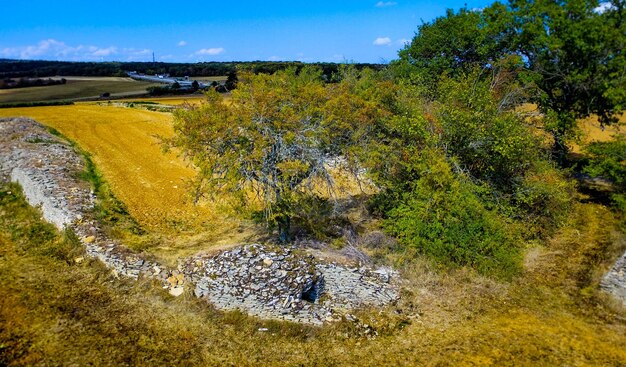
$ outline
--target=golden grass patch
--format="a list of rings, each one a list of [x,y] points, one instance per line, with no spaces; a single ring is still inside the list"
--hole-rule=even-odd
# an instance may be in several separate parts
[[[127,99],[111,102],[152,102],[167,105],[171,105],[176,106],[181,105],[186,103],[193,104],[199,104],[205,99],[204,95],[192,95],[188,96],[166,97],[152,97],[131,99]]]
[[[163,154],[158,136],[168,137],[173,135],[172,114],[125,108],[80,104],[81,105],[45,107],[0,109],[0,116],[24,116],[32,118],[59,131],[93,156],[94,162],[108,183],[114,195],[126,205],[130,214],[144,227],[154,234],[164,237],[158,247],[169,253],[179,254],[181,247],[193,251],[211,244],[238,241],[248,234],[237,230],[242,223],[227,216],[217,202],[206,202],[201,205],[193,205],[186,184],[196,172],[174,153]],[[145,244],[141,245],[151,247],[155,244]]]
[[[603,127],[601,126],[597,116],[592,116],[579,121],[579,127],[581,130],[582,135],[580,144],[576,143],[572,143],[572,152],[577,153],[581,153],[581,146],[583,147],[593,142],[605,142],[613,140],[617,135],[626,136],[626,112],[620,118],[618,124]]]

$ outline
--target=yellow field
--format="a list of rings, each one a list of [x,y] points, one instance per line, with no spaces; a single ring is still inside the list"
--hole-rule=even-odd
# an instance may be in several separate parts
[[[93,155],[93,160],[109,184],[114,195],[127,205],[130,214],[144,227],[160,237],[160,244],[153,244],[153,251],[172,252],[172,257],[184,250],[195,251],[208,245],[233,242],[245,235],[236,229],[240,224],[237,220],[227,218],[224,210],[218,209],[218,204],[211,203],[195,206],[191,202],[185,182],[194,176],[195,171],[173,153],[163,154],[157,136],[168,137],[172,135],[172,114],[125,108],[80,104],[68,106],[0,109],[0,117],[27,116],[56,129]]]
[[[616,124],[602,128],[597,116],[592,116],[578,121],[580,134],[578,142],[572,141],[568,143],[573,153],[581,153],[583,147],[593,142],[604,142],[613,140],[617,135],[626,136],[626,113],[623,113]],[[543,137],[547,140],[552,141],[550,135],[546,133],[541,124],[540,120],[534,119],[529,119],[534,123],[539,123],[534,131],[537,134]],[[517,108],[517,112],[529,113],[538,112],[537,105],[528,103]]]
[[[196,104],[202,103],[200,102],[204,100],[204,95],[192,95],[188,96],[168,97],[139,98],[133,99],[127,99],[111,102],[153,102],[166,105],[181,105],[185,103]]]
[[[618,124],[613,125],[602,128],[596,116],[590,117],[580,121],[579,127],[581,128],[582,133],[581,142],[583,146],[593,142],[603,142],[610,141],[615,138],[616,135],[626,136],[626,113],[621,116]],[[572,150],[575,154],[581,152],[581,146],[573,143]]]

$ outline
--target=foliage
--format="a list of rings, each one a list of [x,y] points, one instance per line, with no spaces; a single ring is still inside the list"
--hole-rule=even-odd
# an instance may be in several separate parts
[[[616,1],[603,12],[596,11],[597,2],[580,0],[564,2],[538,1],[523,1],[512,1],[512,13],[516,18],[516,23],[520,32],[517,42],[518,52],[525,58],[530,78],[538,93],[533,96],[546,115],[546,129],[554,136],[556,152],[566,151],[566,141],[575,130],[576,119],[596,114],[604,124],[615,122],[626,101],[626,77],[624,73],[626,66],[626,57],[623,51],[626,46],[626,35],[625,8],[622,2]]]
[[[410,78],[397,80],[401,87],[394,105],[395,115],[384,123],[375,144],[370,145],[368,161],[372,177],[382,189],[373,202],[375,208],[387,218],[386,226],[405,247],[413,247],[442,263],[468,265],[485,274],[509,277],[519,268],[521,238],[544,238],[558,228],[569,209],[573,191],[572,185],[549,161],[549,156],[542,150],[539,138],[523,118],[513,109],[525,92],[518,79],[520,60],[512,57],[499,60],[488,68],[477,63],[468,63],[461,69],[427,82]]]
[[[538,103],[545,116],[545,129],[554,137],[554,151],[562,164],[567,150],[567,140],[575,135],[576,119],[596,114],[604,125],[615,122],[626,101],[626,73],[626,57],[623,52],[626,46],[626,26],[623,2],[615,1],[602,12],[595,10],[599,2],[581,0],[571,1],[511,0],[508,6],[496,3],[482,10],[469,10],[451,11],[429,23],[422,24],[412,42],[399,53],[400,59],[393,66],[396,75],[406,80],[429,87],[430,97],[436,99],[438,81],[444,76],[456,77],[477,67],[485,69],[485,78],[503,59],[517,57],[520,62],[516,77],[527,90],[532,101]]]
[[[607,142],[593,142],[585,149],[589,156],[588,164],[584,167],[583,171],[593,177],[601,177],[607,179],[612,182],[614,188],[612,199],[617,208],[626,212],[626,139],[619,136],[616,140]]]
[[[448,155],[457,159],[463,170],[467,170],[471,176],[486,182],[498,190],[510,192],[518,178],[524,175],[541,156],[538,141],[530,132],[529,128],[518,114],[503,108],[506,96],[498,96],[493,84],[495,78],[485,78],[480,75],[480,71],[475,69],[466,74],[462,74],[456,79],[443,78],[439,85],[441,96],[435,103],[435,115],[441,138],[440,144],[446,148]]]
[[[422,24],[418,27],[417,36],[399,52],[400,59],[395,62],[394,69],[404,78],[416,78],[421,83],[434,87],[442,76],[456,76],[475,67],[485,67],[493,64],[505,54],[508,45],[504,41],[506,34],[510,31],[506,22],[506,9],[500,4],[496,3],[483,11],[476,11],[463,8],[456,12],[448,8],[445,16],[438,17],[431,22]]]
[[[138,62],[80,62],[33,60],[20,60],[0,59],[0,79],[27,77],[35,78],[61,75],[82,76],[96,76],[127,77],[127,71],[135,71],[145,74],[168,74],[178,76],[224,76],[242,67],[256,74],[260,73],[271,74],[281,70],[294,67],[298,70],[308,65],[302,62],[284,62],[264,61],[242,62],[206,62],[190,63]],[[324,75],[329,78],[339,70],[340,64],[334,63],[314,63],[312,64],[322,69]],[[381,70],[385,65],[360,63],[353,66],[360,70],[368,68]]]
[[[178,95],[189,94],[195,92],[191,89],[187,88],[182,88],[178,82],[176,82],[171,85],[163,86],[153,86],[146,88],[146,90],[150,96]]]
[[[560,171],[551,163],[545,160],[538,160],[532,164],[531,168],[525,172],[523,176],[519,177],[519,181],[514,187],[510,206],[511,216],[515,217],[521,224],[527,238],[546,238],[560,227],[571,211],[575,190],[574,182],[566,178],[564,172]]]
[[[37,79],[27,78],[19,78],[17,81],[10,78],[0,79],[0,89],[24,88],[28,87],[41,86],[50,86],[55,85],[66,84],[67,80],[64,78],[58,79],[54,79],[50,78],[46,79],[36,78]]]
[[[341,83],[326,86],[322,81],[320,69],[304,68],[297,72],[294,68],[271,75],[240,72],[238,88],[233,92],[231,103],[227,106],[217,92],[208,92],[206,104],[176,112],[174,128],[177,133],[168,146],[180,148],[199,170],[196,185],[196,199],[207,193],[212,195],[225,192],[237,196],[244,202],[249,199],[246,194],[251,190],[264,207],[264,219],[270,226],[277,225],[282,240],[287,240],[291,219],[298,216],[299,207],[305,196],[314,194],[316,184],[321,183],[332,197],[334,183],[325,163],[327,158],[351,154],[351,149],[359,143],[359,136],[384,112],[374,93],[368,91],[376,86],[372,74],[364,73],[362,78],[346,76]]]
[[[9,108],[28,107],[32,107],[53,106],[57,106],[72,105],[75,103],[71,101],[44,101],[40,102],[24,102],[8,103],[4,103],[0,104],[0,108]]]
[[[401,244],[412,247],[444,264],[469,265],[484,274],[509,278],[519,270],[520,250],[515,233],[507,222],[495,212],[486,209],[474,192],[470,183],[462,181],[454,175],[449,164],[444,160],[442,152],[426,152],[427,159],[416,169],[421,171],[420,178],[415,182],[412,190],[403,195],[401,203],[389,211],[386,227],[399,238]]]

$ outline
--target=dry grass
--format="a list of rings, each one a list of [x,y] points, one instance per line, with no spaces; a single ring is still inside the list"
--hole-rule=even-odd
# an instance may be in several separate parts
[[[582,120],[578,123],[581,130],[581,139],[580,143],[572,143],[572,152],[577,153],[581,153],[581,148],[593,142],[605,142],[613,140],[617,135],[626,136],[626,113],[624,113],[619,120],[618,124],[613,125],[602,128],[596,115]]]
[[[127,238],[131,247],[148,249],[170,259],[212,246],[239,242],[252,233],[248,227],[243,228],[240,221],[228,217],[228,212],[217,203],[206,203],[196,206],[191,201],[186,184],[195,174],[194,170],[174,154],[163,154],[157,136],[170,136],[174,133],[171,126],[172,114],[125,108],[82,104],[70,106],[0,109],[0,116],[28,116],[59,131],[93,156],[94,162],[108,183],[113,194],[126,205],[128,211],[141,226],[151,232],[152,238]]]
[[[569,143],[572,153],[578,154],[582,152],[582,148],[593,142],[604,142],[613,140],[617,135],[626,136],[626,113],[623,113],[616,124],[609,126],[601,127],[600,123],[597,116],[592,116],[578,121],[578,141],[570,141]],[[532,131],[543,139],[548,148],[552,143],[552,138],[543,128],[541,119],[538,115],[538,109],[536,105],[532,104],[524,104],[515,110],[521,113],[529,114],[533,117],[528,117],[527,121],[537,128]]]
[[[349,365],[362,366],[396,365],[401,366],[526,366],[587,365],[622,366],[626,360],[626,328],[622,313],[616,313],[599,300],[594,304],[561,287],[563,277],[549,278],[542,284],[536,284],[536,277],[560,263],[560,259],[547,259],[510,285],[483,278],[465,269],[445,272],[418,260],[402,270],[408,279],[402,301],[396,308],[383,313],[363,311],[357,315],[381,334],[377,339],[361,338],[350,322],[316,328],[276,322],[263,322],[235,313],[218,313],[188,294],[174,298],[145,282],[137,283],[117,280],[96,261],[74,262],[81,250],[77,242],[57,234],[52,226],[41,223],[37,212],[24,204],[15,185],[0,185],[0,365],[100,365],[305,366]],[[589,253],[580,257],[574,256],[568,265],[556,270],[564,275],[576,273],[590,256],[589,248],[605,249],[604,239],[612,230],[614,221],[609,212],[598,205],[578,205],[572,215],[571,228],[566,228],[544,247],[546,252],[561,251],[563,255]],[[570,242],[576,230],[583,239]],[[257,331],[261,327],[269,328],[267,332]]]
[[[204,95],[191,95],[187,96],[165,97],[137,98],[139,99],[126,99],[118,101],[111,101],[114,102],[152,102],[167,105],[175,105],[173,106],[181,105],[186,103],[193,104],[200,104],[204,99]]]
[[[132,80],[129,78],[112,78],[104,77],[100,78],[92,77],[66,77],[68,83],[61,85],[23,88],[0,90],[0,103],[27,102],[59,100],[74,99],[97,97],[106,92],[111,93],[112,96],[123,96],[145,94],[146,88],[157,84]]]
[[[626,359],[626,314],[597,290],[599,277],[626,246],[626,236],[617,229],[615,215],[601,205],[576,203],[568,221],[550,241],[529,245],[523,275],[509,283],[484,278],[467,269],[449,270],[435,267],[425,260],[402,261],[403,254],[387,254],[386,261],[398,263],[406,280],[401,303],[382,312],[364,310],[356,313],[361,320],[375,328],[381,336],[373,340],[362,337],[352,323],[345,322],[317,329],[280,322],[264,322],[235,313],[220,314],[193,297],[189,289],[182,297],[173,298],[147,282],[136,283],[117,280],[96,261],[74,262],[82,253],[77,242],[56,233],[53,227],[40,222],[40,214],[25,205],[15,186],[0,184],[0,365],[211,365],[256,366],[342,365],[523,366],[587,365],[624,366]],[[173,155],[163,156],[153,134],[171,135],[171,115],[140,110],[89,105],[69,106],[0,110],[1,115],[26,115],[54,127],[89,151],[114,193],[128,205],[129,212],[160,239],[157,245],[147,248],[167,258],[222,244],[240,224],[217,214],[218,207],[190,207],[183,188],[175,189],[181,178],[190,178],[194,172]],[[195,239],[190,236],[174,239],[183,231],[206,231]],[[264,326],[269,332],[257,331]]]

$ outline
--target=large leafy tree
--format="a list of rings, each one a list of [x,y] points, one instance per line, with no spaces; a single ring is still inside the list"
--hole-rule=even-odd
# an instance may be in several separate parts
[[[429,23],[424,23],[419,26],[417,33],[412,42],[399,52],[400,59],[394,62],[394,70],[403,78],[412,79],[429,87],[434,90],[438,81],[444,76],[452,77],[461,75],[476,67],[486,67],[495,63],[504,55],[510,52],[510,35],[512,31],[510,14],[506,6],[498,3],[482,11],[474,11],[463,8],[458,11],[448,10],[445,16],[439,17]]]
[[[398,75],[413,82],[427,85],[435,98],[442,75],[458,77],[475,67],[483,67],[485,78],[490,77],[503,60],[518,57],[523,68],[511,68],[524,84],[532,101],[536,102],[544,114],[546,130],[554,137],[554,150],[560,161],[566,154],[568,140],[576,130],[576,119],[594,114],[598,115],[602,124],[613,123],[626,104],[626,59],[624,53],[626,46],[626,15],[623,1],[615,0],[600,8],[597,0],[512,0],[508,5],[498,3],[479,11],[462,9],[458,12],[449,11],[445,16],[420,26],[414,39],[400,54],[400,60],[394,65]]]
[[[324,83],[319,69],[306,67],[297,72],[294,68],[271,75],[246,73],[240,73],[238,86],[228,104],[215,92],[208,92],[206,104],[176,112],[174,128],[176,134],[169,142],[169,146],[179,148],[198,169],[195,191],[197,197],[206,194],[226,194],[240,197],[245,204],[253,192],[263,207],[264,217],[268,224],[278,227],[281,240],[288,240],[291,219],[298,210],[307,195],[313,195],[320,186],[327,188],[332,195],[333,179],[326,162],[329,157],[344,156],[350,167],[372,124],[386,114],[380,93],[388,93],[391,87],[377,82],[373,73],[345,70],[339,83],[329,85]]]
[[[602,124],[610,124],[617,120],[616,115],[623,110],[626,99],[626,59],[624,53],[626,46],[626,24],[624,3],[618,0],[599,8],[597,1],[581,0],[560,1],[550,0],[516,0],[511,2],[511,11],[514,16],[517,29],[517,52],[525,59],[530,78],[536,88],[534,99],[546,116],[546,128],[554,138],[554,149],[560,157],[567,151],[567,140],[575,130],[577,119],[594,114],[598,115]]]

